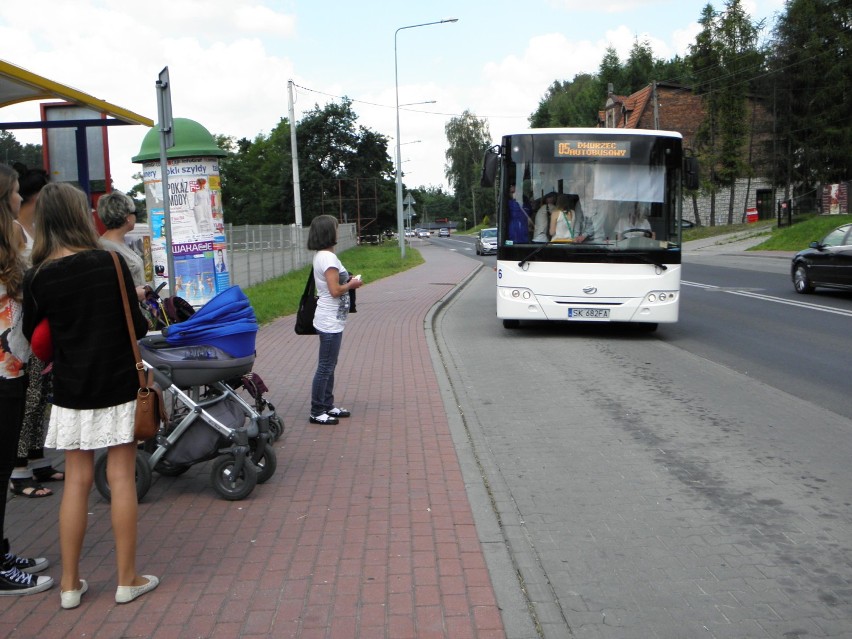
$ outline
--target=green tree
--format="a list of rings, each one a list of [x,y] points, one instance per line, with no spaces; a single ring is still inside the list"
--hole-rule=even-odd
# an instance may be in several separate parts
[[[289,143],[289,123],[282,118],[268,136],[259,135],[253,140],[244,139],[236,140],[217,138],[220,147],[224,146],[228,155],[220,161],[222,180],[223,202],[225,221],[234,224],[252,224],[293,223],[295,219],[292,191],[292,167]]]
[[[351,107],[351,101],[344,98],[341,103],[331,103],[321,108],[317,105],[298,123],[296,133],[300,175],[300,195],[303,225],[308,225],[313,218],[324,212],[335,216],[342,210],[347,214],[357,212],[359,198],[373,202],[372,209],[365,211],[364,218],[372,220],[374,211],[380,228],[394,227],[395,212],[391,161],[387,151],[387,138],[357,124],[357,116]],[[289,224],[295,221],[290,125],[283,117],[269,135],[259,135],[252,140],[243,138],[239,140],[218,136],[217,142],[228,154],[221,162],[224,212],[226,221],[237,224],[280,223]]]
[[[593,127],[597,125],[598,113],[605,95],[602,85],[595,75],[588,74],[577,74],[572,81],[561,82],[557,80],[549,87],[547,92],[540,102],[538,108],[529,118],[531,128],[558,127]]]
[[[702,180],[702,190],[710,196],[710,225],[714,227],[716,218],[715,201],[719,185],[717,174],[720,152],[717,145],[718,131],[719,94],[721,61],[715,36],[715,25],[719,15],[710,3],[703,8],[699,23],[702,28],[690,50],[689,59],[696,82],[696,91],[704,98],[705,116],[696,133],[695,141],[697,154],[704,173]]]
[[[747,116],[747,104],[752,77],[760,73],[763,65],[763,54],[757,49],[757,40],[761,25],[753,23],[741,4],[741,0],[728,0],[719,22],[718,34],[724,83],[720,90],[719,117],[721,140],[720,169],[718,173],[720,182],[730,188],[728,215],[728,224],[734,223],[734,194],[737,178],[752,176],[752,166],[747,160],[746,146],[751,133],[751,121]]]
[[[637,37],[634,41],[627,61],[623,69],[623,77],[627,87],[626,94],[632,94],[646,86],[655,79],[653,74],[656,66],[656,62],[653,56],[650,44],[647,40],[640,42]]]
[[[628,93],[627,89],[628,85],[623,68],[617,53],[614,47],[610,44],[607,48],[598,70],[598,79],[605,91],[611,84],[613,92],[619,95],[624,95]]]
[[[477,216],[477,202],[485,201],[479,183],[479,179],[484,152],[491,144],[491,138],[487,121],[480,119],[466,109],[460,116],[452,118],[445,126],[448,145],[445,155],[446,159],[445,174],[455,193],[459,214],[472,220],[475,227]],[[465,215],[469,210],[471,215]],[[466,207],[469,201],[470,208]]]
[[[789,0],[775,27],[769,66],[771,70],[765,92],[773,106],[776,117],[777,137],[773,144],[774,180],[778,186],[798,185],[798,192],[809,192],[819,183],[835,183],[852,178],[852,129],[849,125],[848,105],[852,89],[852,4],[835,0]]]
[[[415,225],[425,219],[431,222],[437,219],[446,218],[454,220],[460,229],[463,225],[462,220],[464,216],[458,213],[458,203],[453,195],[446,192],[439,186],[413,188],[409,191],[416,203],[413,207],[417,214]]]
[[[762,53],[756,48],[760,25],[753,24],[742,7],[740,0],[727,0],[725,10],[719,13],[709,4],[704,7],[699,23],[703,27],[690,51],[690,59],[698,90],[704,100],[705,118],[696,135],[696,143],[701,161],[708,171],[703,188],[711,197],[710,224],[715,224],[716,213],[715,200],[719,188],[728,187],[731,192],[728,211],[728,224],[733,223],[734,192],[738,178],[750,175],[751,167],[747,160],[746,144],[751,134],[751,123],[747,115],[747,103],[751,78],[761,73]]]
[[[43,167],[42,152],[42,146],[39,144],[20,144],[11,131],[4,130],[0,130],[0,161],[11,166],[13,163],[18,162],[30,168]]]
[[[688,59],[675,55],[671,60],[657,60],[654,67],[653,76],[657,81],[662,81],[687,86],[691,86],[694,82],[691,68],[689,64]]]

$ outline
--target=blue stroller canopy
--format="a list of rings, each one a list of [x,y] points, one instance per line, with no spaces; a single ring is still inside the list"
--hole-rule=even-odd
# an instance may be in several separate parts
[[[210,345],[217,346],[233,357],[245,357],[253,354],[258,326],[254,311],[248,299],[239,286],[235,285],[216,295],[187,320],[167,327],[163,332],[168,343],[176,346],[197,345]]]

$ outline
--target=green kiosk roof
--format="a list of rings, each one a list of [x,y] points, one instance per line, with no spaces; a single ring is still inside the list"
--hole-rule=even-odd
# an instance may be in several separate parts
[[[224,156],[228,154],[217,146],[213,137],[207,129],[196,121],[185,118],[173,118],[173,124],[175,145],[167,151],[167,158]],[[145,135],[138,154],[132,158],[133,162],[145,162],[160,159],[160,133],[157,125]]]

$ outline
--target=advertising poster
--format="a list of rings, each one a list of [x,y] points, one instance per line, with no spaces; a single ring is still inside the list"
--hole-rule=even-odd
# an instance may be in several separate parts
[[[833,215],[844,214],[849,211],[848,204],[848,183],[839,183],[837,184],[828,184],[823,186],[822,200],[823,210],[829,214]]]
[[[149,283],[154,282],[154,266],[152,256],[151,233],[147,224],[140,224],[135,225],[134,229],[125,235],[125,243],[136,253],[142,258],[144,267],[144,274],[145,282]]]
[[[180,158],[168,160],[168,197],[171,220],[172,248],[175,272],[175,291],[167,294],[181,296],[197,308],[219,293],[230,286],[228,259],[223,217],[218,160],[214,158]],[[145,162],[142,168],[149,218],[152,230],[151,249],[156,286],[164,282],[168,285],[168,265],[164,213],[164,196],[159,162]]]

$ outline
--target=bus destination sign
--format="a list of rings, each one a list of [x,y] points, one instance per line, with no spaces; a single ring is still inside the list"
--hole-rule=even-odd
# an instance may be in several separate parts
[[[613,142],[603,141],[564,140],[555,142],[555,157],[561,158],[565,157],[584,158],[621,158],[626,159],[630,158],[630,141]]]

